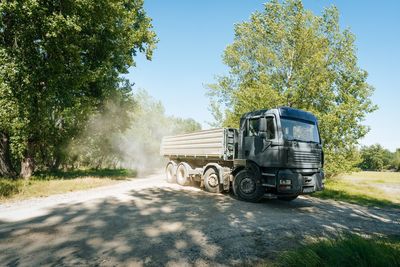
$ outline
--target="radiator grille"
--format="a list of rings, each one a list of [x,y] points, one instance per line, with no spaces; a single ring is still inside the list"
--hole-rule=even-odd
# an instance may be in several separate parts
[[[320,163],[321,161],[321,153],[319,152],[311,152],[295,151],[291,151],[289,154],[289,160],[294,162],[297,163]]]

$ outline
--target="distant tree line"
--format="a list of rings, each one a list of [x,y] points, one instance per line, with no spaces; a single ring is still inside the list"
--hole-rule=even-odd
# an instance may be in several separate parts
[[[400,171],[400,147],[394,152],[392,152],[378,144],[375,144],[370,146],[363,146],[360,150],[360,161],[361,161],[358,165],[359,168],[363,170],[369,170],[378,171],[387,170]]]

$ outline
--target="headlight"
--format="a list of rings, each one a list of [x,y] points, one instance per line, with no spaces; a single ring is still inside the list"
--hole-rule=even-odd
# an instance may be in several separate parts
[[[280,182],[281,185],[291,185],[292,183],[292,181],[288,179],[281,179]]]

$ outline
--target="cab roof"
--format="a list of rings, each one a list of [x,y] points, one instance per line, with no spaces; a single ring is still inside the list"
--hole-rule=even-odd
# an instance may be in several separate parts
[[[263,109],[246,113],[240,118],[242,119],[256,117],[261,116],[259,117],[265,116],[269,114],[274,114],[278,113],[280,117],[286,117],[309,121],[313,122],[317,122],[317,118],[311,113],[303,110],[293,108],[284,106],[283,106],[271,109]]]

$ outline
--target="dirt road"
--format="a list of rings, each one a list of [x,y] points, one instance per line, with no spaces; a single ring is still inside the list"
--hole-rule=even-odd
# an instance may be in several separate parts
[[[193,187],[184,187],[165,183],[161,173],[147,177],[107,187],[8,204],[0,205],[0,265],[19,266],[67,265],[134,266],[138,265],[155,266],[167,265],[171,266],[236,265],[253,262],[262,258],[273,259],[282,251],[297,246],[309,238],[325,236],[334,236],[342,232],[356,232],[377,235],[400,235],[400,210],[369,208],[349,204],[306,197],[302,197],[290,203],[273,200],[267,200],[257,204],[238,201],[228,195],[210,194]]]

